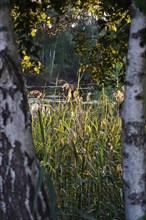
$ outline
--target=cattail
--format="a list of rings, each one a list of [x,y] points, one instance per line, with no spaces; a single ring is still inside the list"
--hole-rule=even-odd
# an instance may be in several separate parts
[[[116,90],[118,91],[113,92],[113,95],[118,103],[121,104],[123,102],[124,98],[124,91]],[[123,90],[123,89],[122,88],[122,90]]]

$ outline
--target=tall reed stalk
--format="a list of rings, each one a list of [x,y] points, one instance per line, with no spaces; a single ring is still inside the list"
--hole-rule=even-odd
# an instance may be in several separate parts
[[[43,112],[37,117],[33,117],[33,135],[38,156],[42,163],[50,174],[52,180],[55,188],[56,198],[56,209],[59,220],[77,220],[81,219],[96,220],[111,220],[115,219],[122,220],[124,217],[122,187],[121,171],[121,121],[116,104],[110,100],[103,90],[101,95],[98,99],[98,103],[93,105],[89,104],[84,106],[81,102],[77,103],[71,102],[64,104],[61,103],[47,106],[49,114]],[[41,117],[41,127],[40,124],[40,115]]]

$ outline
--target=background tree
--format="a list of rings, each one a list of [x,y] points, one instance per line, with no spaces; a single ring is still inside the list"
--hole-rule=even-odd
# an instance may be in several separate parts
[[[14,33],[12,27],[12,22],[10,14],[10,0],[1,0],[0,3],[0,209],[1,219],[11,219],[15,220],[22,219],[49,219],[48,207],[48,203],[43,186],[38,192],[36,201],[35,202],[36,190],[36,186],[39,174],[39,165],[34,150],[31,131],[31,122],[26,95],[22,78],[21,69],[19,63],[19,59],[14,40]]]

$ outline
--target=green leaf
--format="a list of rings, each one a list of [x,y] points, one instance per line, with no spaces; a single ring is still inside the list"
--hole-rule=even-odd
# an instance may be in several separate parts
[[[78,210],[77,208],[77,212],[80,216],[81,217],[87,220],[97,220],[95,218],[90,215],[86,213],[81,210]]]
[[[44,129],[43,125],[42,116],[40,111],[38,111],[38,115],[40,128],[42,141],[43,145],[45,145],[45,140]]]
[[[57,220],[56,208],[55,207],[56,199],[55,188],[53,184],[52,180],[49,173],[47,173],[47,180],[49,195],[49,204],[50,218],[52,220]]]
[[[146,215],[143,216],[138,218],[137,220],[146,220]]]
[[[40,167],[38,178],[38,179],[35,192],[33,204],[33,213],[34,213],[37,201],[38,195],[40,191],[41,185],[44,179],[45,173],[45,167]]]

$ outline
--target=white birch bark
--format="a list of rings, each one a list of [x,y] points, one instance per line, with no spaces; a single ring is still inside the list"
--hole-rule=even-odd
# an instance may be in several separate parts
[[[31,124],[30,115],[28,107],[26,95],[24,89],[24,85],[21,74],[21,71],[19,67],[19,61],[13,36],[12,21],[10,15],[10,0],[0,0],[0,219],[9,220],[35,220],[49,220],[48,208],[43,189],[39,193],[34,214],[32,214],[32,209],[36,185],[38,177],[39,169],[33,145],[31,130]]]
[[[130,28],[129,46],[128,50],[127,63],[127,67],[125,87],[125,98],[122,109],[123,129],[123,172],[124,188],[125,200],[126,216],[126,220],[136,220],[146,214],[146,143],[145,120],[145,109],[146,83],[146,15],[141,12],[136,7],[133,0],[132,5],[132,20]]]

